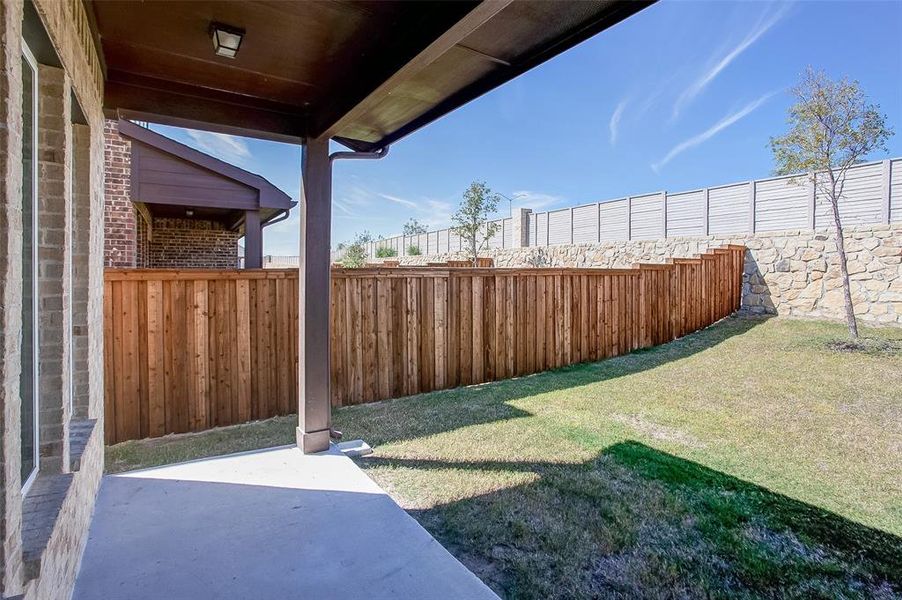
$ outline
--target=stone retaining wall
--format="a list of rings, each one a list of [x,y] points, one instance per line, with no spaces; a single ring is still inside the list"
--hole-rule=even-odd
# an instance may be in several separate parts
[[[661,262],[671,257],[689,257],[711,248],[728,244],[742,244],[748,247],[743,288],[743,308],[753,313],[836,319],[843,319],[843,305],[840,270],[831,229],[770,232],[751,235],[689,237],[636,241],[487,250],[480,255],[494,257],[496,267],[580,267],[623,268],[637,262]],[[845,230],[846,246],[856,314],[865,322],[902,325],[902,224],[849,227]],[[403,265],[420,265],[430,262],[463,258],[458,254],[393,258]]]

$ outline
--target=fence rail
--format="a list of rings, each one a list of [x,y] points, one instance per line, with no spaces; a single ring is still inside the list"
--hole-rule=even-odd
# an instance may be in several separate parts
[[[744,247],[731,246],[691,259],[677,259],[668,264],[641,265],[633,269],[513,269],[451,268],[335,269],[332,274],[331,325],[332,402],[335,407],[518,376],[580,362],[601,359],[669,341],[725,317],[740,307]],[[106,439],[108,443],[175,432],[194,431],[297,411],[297,270],[251,271],[107,271],[105,286]]]
[[[833,223],[829,204],[807,179],[805,174],[761,179],[674,193],[665,191],[631,196],[537,213],[529,213],[521,227],[526,233],[526,246],[537,246],[651,239],[679,236],[700,236],[828,227]],[[841,219],[849,225],[902,222],[902,157],[853,166],[848,172],[844,192],[840,202]],[[462,249],[458,237],[445,229],[411,237],[396,236],[368,244],[366,250],[372,258],[379,247],[393,248],[398,256],[405,256],[410,245],[416,245],[423,255],[452,253]],[[488,242],[488,248],[511,248],[514,241],[512,232],[516,228],[511,217],[495,222],[504,225]],[[342,256],[339,252],[334,254],[335,261]]]

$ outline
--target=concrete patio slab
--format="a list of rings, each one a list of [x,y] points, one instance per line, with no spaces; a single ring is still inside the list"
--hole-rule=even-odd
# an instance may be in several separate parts
[[[376,598],[495,599],[496,595],[437,542],[349,459],[336,451],[306,457],[294,446],[214,458],[104,477],[74,594],[75,600],[225,599]]]

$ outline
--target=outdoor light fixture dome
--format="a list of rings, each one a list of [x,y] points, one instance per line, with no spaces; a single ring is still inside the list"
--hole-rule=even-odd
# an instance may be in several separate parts
[[[214,50],[217,55],[229,58],[235,58],[242,42],[246,30],[214,22],[210,25],[210,32],[213,42]]]

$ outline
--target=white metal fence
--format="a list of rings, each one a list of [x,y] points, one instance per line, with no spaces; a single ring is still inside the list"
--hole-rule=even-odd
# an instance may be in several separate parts
[[[378,248],[390,248],[394,256],[406,256],[410,254],[411,248],[417,248],[419,255],[431,255],[455,252],[464,249],[463,242],[451,229],[444,229],[412,236],[394,236],[366,244],[367,256],[375,258]],[[498,225],[495,234],[487,240],[487,248],[512,248],[512,218],[508,217],[489,222]],[[332,261],[340,260],[344,255],[344,249],[332,251]]]
[[[682,236],[730,234],[829,227],[832,223],[832,213],[828,203],[805,176],[787,176],[762,179],[674,193],[664,191],[621,198],[538,213],[528,213],[527,238],[529,246],[653,239]],[[847,225],[902,222],[902,157],[858,165],[848,171],[840,205],[841,221]],[[396,236],[372,243],[367,247],[368,256],[375,257],[378,247],[392,248],[397,256],[406,256],[410,246],[416,246],[423,255],[450,253],[462,249],[460,238],[446,229],[410,237]],[[512,248],[513,223],[511,217],[495,221],[502,225],[489,242],[489,248]],[[333,253],[333,259],[340,259],[341,253]]]

